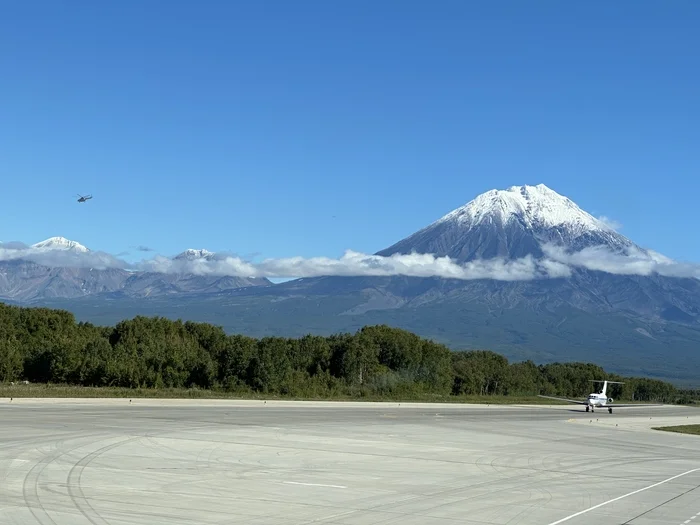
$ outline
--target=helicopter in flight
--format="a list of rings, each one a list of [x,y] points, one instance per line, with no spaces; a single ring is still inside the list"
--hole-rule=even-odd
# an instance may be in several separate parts
[[[77,202],[81,203],[85,202],[90,199],[92,199],[92,195],[83,196],[79,194],[77,194],[79,198],[77,201]]]

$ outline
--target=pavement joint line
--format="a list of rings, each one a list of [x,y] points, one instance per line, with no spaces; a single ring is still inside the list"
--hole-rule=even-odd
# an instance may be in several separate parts
[[[695,468],[653,484],[606,501],[584,510],[570,515],[556,521],[550,523],[547,525],[557,525],[596,509],[606,505],[650,489],[661,485],[681,477],[695,472],[700,471],[700,468]],[[686,524],[691,520],[687,520]]]
[[[320,487],[337,488],[346,489],[347,487],[345,486],[328,484],[310,483],[301,482],[289,481],[285,481],[282,483],[289,484],[298,485],[309,486]]]

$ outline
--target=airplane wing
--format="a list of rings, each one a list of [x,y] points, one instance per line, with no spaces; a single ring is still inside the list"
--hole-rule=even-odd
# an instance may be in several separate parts
[[[646,404],[638,403],[630,404],[626,404],[610,403],[605,405],[604,404],[605,408],[623,408],[646,407],[657,407],[664,406],[664,403]],[[538,397],[566,402],[571,403],[583,405],[589,404],[585,401],[577,400],[573,400],[565,398],[554,397],[550,396],[538,395]]]
[[[654,406],[658,407],[663,406],[665,405],[661,403],[653,404],[623,404],[613,403],[609,403],[605,405],[606,408],[610,407],[611,408],[622,408],[645,407],[650,407]]]
[[[565,398],[554,397],[550,396],[538,395],[538,397],[555,400],[568,402],[571,403],[583,405],[585,405],[588,403],[585,401],[577,400],[573,400]]]

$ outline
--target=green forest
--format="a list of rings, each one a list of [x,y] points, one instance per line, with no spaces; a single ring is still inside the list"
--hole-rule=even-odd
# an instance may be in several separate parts
[[[0,304],[0,382],[9,383],[23,381],[46,384],[159,389],[173,388],[204,389],[241,395],[252,394],[301,398],[360,398],[415,399],[478,396],[534,396],[538,394],[581,397],[592,391],[591,379],[623,380],[625,385],[614,385],[609,394],[616,399],[673,403],[696,403],[700,397],[700,392],[678,389],[672,384],[653,379],[625,377],[605,372],[601,367],[590,363],[557,363],[537,365],[531,361],[510,363],[505,357],[487,350],[455,351],[409,332],[383,325],[364,327],[353,334],[343,333],[327,336],[308,335],[298,338],[266,337],[258,339],[226,332],[220,327],[205,323],[176,321],[160,317],[135,317],[108,328],[78,321],[69,311],[44,308],[24,308]]]

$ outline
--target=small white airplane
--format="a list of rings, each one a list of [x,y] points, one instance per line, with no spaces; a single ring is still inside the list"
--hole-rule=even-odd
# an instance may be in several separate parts
[[[609,413],[612,413],[613,406],[607,406],[613,404],[613,398],[607,398],[607,388],[608,384],[625,384],[621,382],[598,380],[591,380],[591,382],[598,383],[603,382],[603,389],[599,392],[591,393],[585,401],[579,400],[540,395],[537,397],[562,401],[586,406],[586,412],[594,412],[596,407],[607,407]],[[656,406],[663,406],[663,404],[638,404],[616,404],[615,407],[620,408]]]

